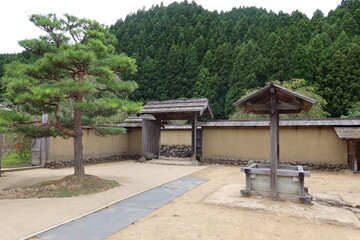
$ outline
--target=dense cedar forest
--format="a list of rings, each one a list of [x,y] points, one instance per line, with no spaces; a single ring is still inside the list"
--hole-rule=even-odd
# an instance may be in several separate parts
[[[319,10],[309,17],[297,10],[290,14],[281,12],[277,13],[253,7],[235,8],[228,12],[211,12],[192,2],[174,3],[166,7],[157,5],[148,10],[140,10],[136,13],[127,16],[125,20],[119,20],[110,27],[118,39],[117,50],[137,59],[138,71],[135,75],[125,77],[138,82],[139,86],[132,98],[139,101],[160,100],[184,98],[207,97],[217,118],[227,118],[234,110],[232,103],[239,99],[247,89],[264,86],[269,81],[277,80],[281,82],[296,78],[306,79],[307,85],[316,87],[318,92],[328,103],[325,110],[333,117],[338,117],[346,113],[352,103],[360,101],[360,0],[343,0],[336,9],[324,14]],[[0,77],[2,74],[2,65],[14,59],[29,61],[30,55],[24,53],[16,55],[0,54]]]

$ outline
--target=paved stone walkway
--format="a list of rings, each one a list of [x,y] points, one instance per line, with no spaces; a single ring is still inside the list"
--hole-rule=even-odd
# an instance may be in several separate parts
[[[59,240],[64,239],[69,240],[73,239],[79,240],[83,239],[92,240],[92,239],[96,240],[103,239],[117,232],[147,215],[188,191],[198,186],[207,181],[206,179],[184,177],[163,185],[154,188],[119,202],[106,208],[55,228],[35,236],[39,239],[48,240]]]

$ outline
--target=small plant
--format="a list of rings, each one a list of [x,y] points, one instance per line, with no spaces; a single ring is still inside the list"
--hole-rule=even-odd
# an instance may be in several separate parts
[[[30,166],[31,162],[30,160],[31,150],[31,139],[25,137],[25,136],[18,134],[4,134],[3,152],[2,167],[6,168],[21,167],[25,167]]]

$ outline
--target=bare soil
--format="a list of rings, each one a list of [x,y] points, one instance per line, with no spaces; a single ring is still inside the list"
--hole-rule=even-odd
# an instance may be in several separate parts
[[[336,240],[341,239],[350,240],[360,240],[360,229],[352,227],[335,225],[316,219],[294,217],[279,211],[275,213],[257,210],[207,204],[204,200],[226,185],[233,184],[240,184],[244,187],[245,179],[238,167],[210,167],[190,175],[191,177],[204,178],[209,181],[190,191],[154,212],[108,238],[108,240],[122,239],[131,240],[196,240],[200,239],[213,240],[222,240],[285,239],[306,240],[317,239]],[[360,204],[360,175],[345,173],[335,173],[311,172],[312,176],[304,181],[309,188],[310,194],[332,194],[354,206]],[[290,204],[287,202],[277,202],[278,206]],[[300,203],[297,208],[303,208]],[[337,208],[333,207],[335,212]]]
[[[86,166],[86,173],[106,179],[112,179],[122,184],[120,186],[102,192],[74,197],[17,199],[0,199],[0,205],[1,219],[0,217],[1,240],[10,240],[23,238],[40,231],[98,209],[109,204],[150,188],[205,168],[202,166],[178,166],[138,163],[134,161],[119,161],[121,162],[105,163]],[[74,173],[73,168],[52,169],[40,168],[24,171],[4,172],[0,178],[0,193],[5,189],[20,187],[24,187],[41,182],[56,180],[63,178]]]
[[[91,175],[86,175],[80,178],[73,175],[69,175],[59,180],[55,180],[42,182],[34,184],[29,186],[23,187],[17,187],[3,190],[0,194],[0,199],[23,199],[28,198],[69,197],[89,194],[101,192],[116,187],[120,185],[117,181],[104,179]]]

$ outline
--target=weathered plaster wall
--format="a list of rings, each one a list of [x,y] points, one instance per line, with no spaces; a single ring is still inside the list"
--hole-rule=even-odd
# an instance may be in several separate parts
[[[161,136],[160,141],[161,145],[191,145],[191,130],[189,129],[174,130],[170,130],[162,129],[161,132]]]
[[[280,127],[280,160],[290,162],[307,162],[318,163],[345,164],[347,161],[347,152],[346,141],[340,140],[332,127]],[[268,127],[207,127],[202,129],[204,133],[203,142],[203,158],[234,158],[241,159],[264,160],[269,159],[269,137],[270,133]]]
[[[118,135],[96,136],[94,129],[83,129],[83,135],[84,157],[85,158],[104,156],[111,156],[124,154],[128,154],[129,145],[128,134]],[[65,139],[57,137],[55,138],[50,138],[49,154],[48,159],[50,161],[73,160],[73,138]]]
[[[347,164],[347,148],[345,140],[340,140],[332,127],[280,127],[280,161],[292,162],[324,163],[333,164]],[[259,160],[269,160],[269,127],[203,127],[203,158],[225,158]],[[83,130],[84,158],[99,157],[133,154],[141,155],[141,128],[133,128],[123,135],[109,135],[104,137],[96,136],[93,129],[89,129]],[[73,139],[51,138],[50,142],[49,157],[49,161],[73,160]],[[191,130],[183,130],[162,130],[161,135],[161,145],[191,145]]]
[[[127,132],[128,138],[128,149],[127,154],[136,154],[141,155],[142,147],[142,129],[140,128],[135,128],[128,130],[128,134]]]

